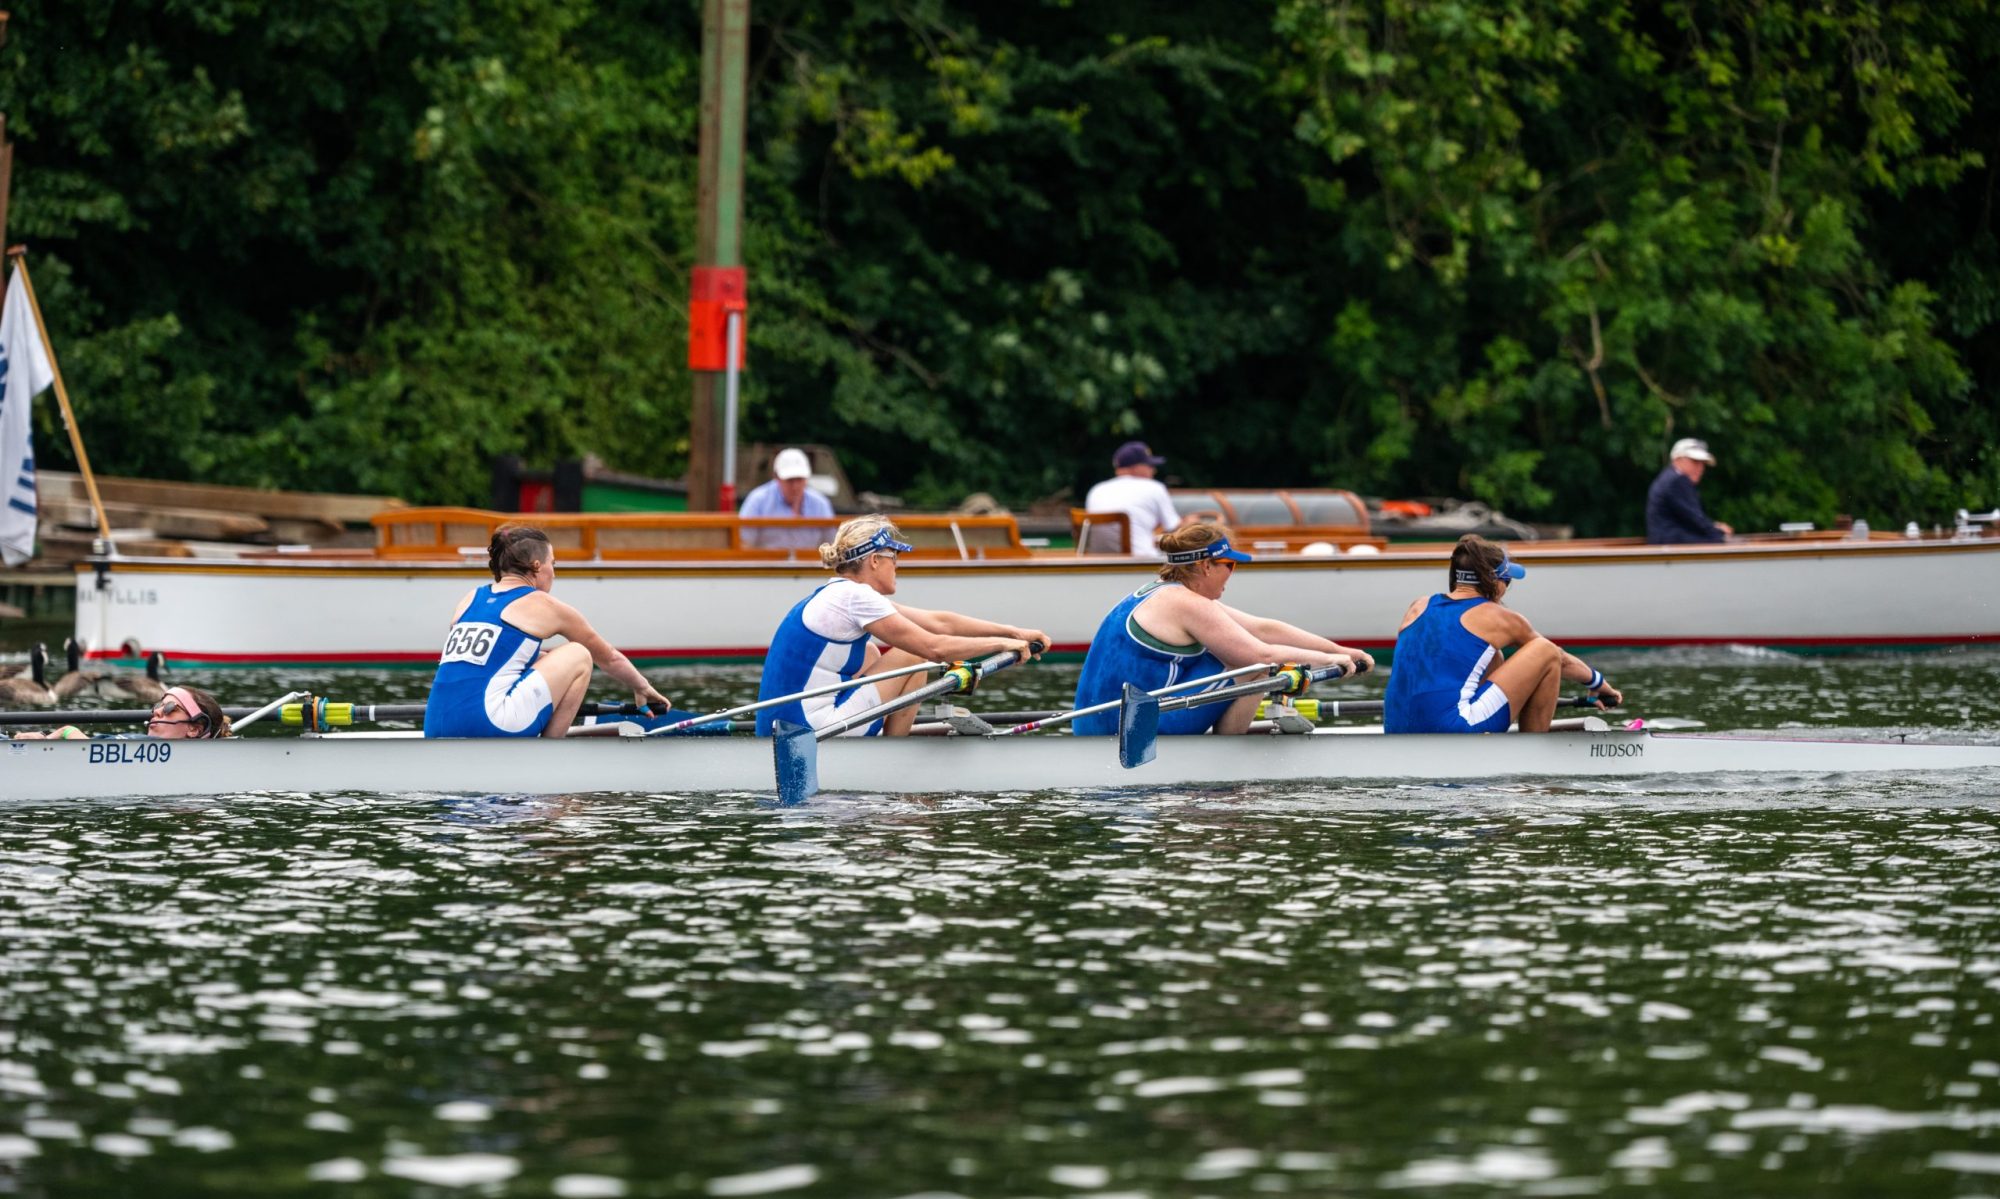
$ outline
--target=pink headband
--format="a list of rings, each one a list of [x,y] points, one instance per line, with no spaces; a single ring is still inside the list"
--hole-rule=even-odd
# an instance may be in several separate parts
[[[212,726],[212,721],[202,709],[188,689],[183,686],[174,686],[167,690],[162,699],[173,699],[190,720],[200,720]]]

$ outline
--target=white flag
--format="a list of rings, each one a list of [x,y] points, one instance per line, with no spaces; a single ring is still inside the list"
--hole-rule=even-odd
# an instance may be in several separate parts
[[[0,497],[0,560],[10,567],[24,563],[33,555],[37,518],[37,496],[30,421],[33,397],[49,387],[55,376],[42,344],[21,273],[16,269],[7,288],[4,313],[0,313]]]

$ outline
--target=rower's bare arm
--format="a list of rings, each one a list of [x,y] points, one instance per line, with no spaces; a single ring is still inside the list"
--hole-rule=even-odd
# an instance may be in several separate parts
[[[1363,671],[1373,669],[1374,661],[1371,655],[1277,619],[1254,616],[1226,605],[1221,605],[1224,611],[1255,637],[1275,646],[1289,646],[1302,647],[1333,655],[1344,655],[1352,659],[1356,667]]]
[[[1524,616],[1498,603],[1485,603],[1472,608],[1461,617],[1462,628],[1504,651],[1526,644],[1539,636]]]
[[[1398,632],[1407,627],[1417,619],[1427,609],[1429,602],[1429,596],[1420,596],[1408,606],[1398,626]]]
[[[1038,642],[1045,647],[1051,644],[1047,634],[1038,629],[1022,628],[947,611],[917,609],[898,603],[896,607],[901,614],[934,633],[967,638],[1001,637],[1031,646]],[[1002,652],[996,650],[976,652]],[[1011,645],[1002,648],[1017,648]]]
[[[1560,674],[1564,680],[1586,685],[1590,694],[1602,700],[1605,706],[1613,708],[1622,704],[1622,692],[1611,684],[1608,679],[1587,663],[1573,654],[1563,651],[1561,659]]]
[[[1025,648],[1025,640],[995,633],[969,635],[949,632],[930,627],[911,617],[913,611],[931,617],[955,615],[906,609],[897,604],[898,611],[864,626],[868,633],[879,640],[929,661],[954,661]],[[986,622],[976,622],[987,628]]]
[[[1176,614],[1192,639],[1197,640],[1231,669],[1262,663],[1298,662],[1315,666],[1338,665],[1352,672],[1355,664],[1351,656],[1283,642],[1272,642],[1253,635],[1222,604],[1184,602]]]
[[[636,703],[670,709],[672,701],[658,691],[653,685],[624,654],[598,633],[580,611],[563,601],[544,594],[545,609],[555,626],[554,632],[585,648],[596,665],[615,681],[632,691]]]

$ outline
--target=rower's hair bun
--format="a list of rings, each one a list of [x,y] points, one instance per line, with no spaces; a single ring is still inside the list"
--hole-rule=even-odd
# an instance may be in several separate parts
[[[495,530],[489,543],[489,569],[496,581],[509,572],[525,578],[553,551],[546,535],[538,528],[522,525],[505,525]]]
[[[822,563],[827,569],[845,573],[856,573],[860,566],[855,562],[843,562],[844,555],[874,539],[878,533],[886,530],[892,538],[900,538],[900,532],[891,520],[880,514],[868,514],[852,518],[839,526],[832,541],[820,545],[818,553]]]

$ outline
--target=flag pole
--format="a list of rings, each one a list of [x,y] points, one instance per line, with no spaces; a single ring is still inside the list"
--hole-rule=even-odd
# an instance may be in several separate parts
[[[6,252],[21,276],[43,349],[51,368],[54,388],[65,424],[107,552],[115,552],[110,527],[67,393],[56,355],[46,327],[25,261],[26,246],[12,246]]]

